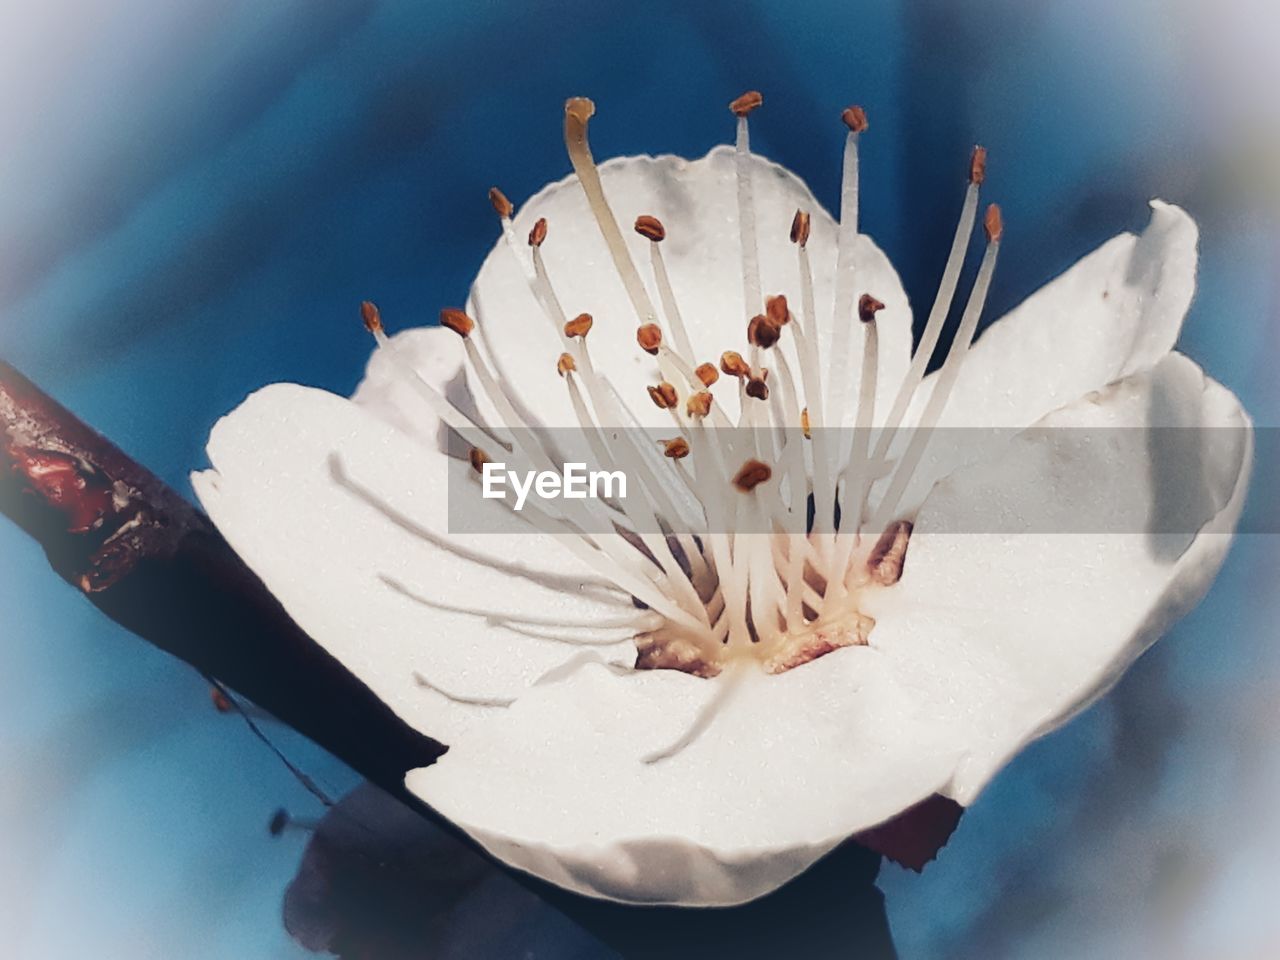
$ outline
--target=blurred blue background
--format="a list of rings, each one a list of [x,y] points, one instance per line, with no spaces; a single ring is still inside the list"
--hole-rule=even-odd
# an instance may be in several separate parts
[[[63,0],[0,7],[0,354],[186,494],[211,423],[261,383],[289,379],[349,392],[369,349],[355,306],[374,297],[393,328],[426,322],[442,304],[460,303],[497,230],[484,193],[496,182],[517,202],[568,170],[558,133],[563,98],[580,93],[596,99],[595,154],[673,152],[695,157],[733,134],[725,103],[749,86],[765,91],[765,107],[753,119],[753,147],[794,169],[830,208],[837,202],[842,106],[867,105],[862,222],[897,264],[917,309],[931,297],[954,223],[969,145],[990,148],[989,196],[1003,205],[1009,235],[989,314],[997,315],[1117,230],[1142,226],[1153,195],[1184,204],[1203,226],[1201,286],[1181,347],[1239,395],[1259,424],[1280,425],[1278,354],[1280,16],[1271,0],[978,0],[655,2],[389,2]],[[1275,538],[1241,539],[1208,599],[1137,665],[1106,701],[1021,756],[966,815],[951,843],[921,877],[886,866],[880,880],[902,957],[1280,957],[1280,761],[1280,599]],[[315,815],[319,806],[236,718],[215,713],[199,676],[111,625],[49,571],[39,550],[8,523],[0,523],[0,925],[10,957],[307,957],[283,932],[279,904],[306,842],[300,831],[269,839],[265,824],[276,806]],[[273,737],[292,759],[337,794],[357,778],[316,748],[274,727]]]

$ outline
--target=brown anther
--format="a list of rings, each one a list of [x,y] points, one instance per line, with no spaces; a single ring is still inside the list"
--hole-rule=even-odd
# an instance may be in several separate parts
[[[984,219],[984,229],[988,242],[993,243],[997,242],[1001,239],[1003,231],[1003,224],[1001,212],[999,206],[992,203],[987,209]]]
[[[593,319],[591,315],[587,313],[582,313],[573,319],[567,322],[564,327],[564,333],[566,337],[585,337],[592,327],[593,323]]]
[[[985,181],[986,172],[987,154],[986,149],[979,145],[975,145],[971,155],[969,171],[969,180],[971,184],[980,185]]]
[[[745,462],[734,477],[732,482],[741,492],[750,492],[761,483],[768,481],[771,477],[772,471],[768,464],[758,460],[750,459]]]
[[[373,302],[365,300],[361,304],[360,310],[362,320],[366,329],[371,333],[379,333],[383,328],[378,307]]]
[[[489,189],[488,196],[491,204],[496,213],[504,219],[512,216],[514,210],[514,206],[501,190],[495,186]]]
[[[785,295],[768,296],[765,301],[766,311],[766,316],[775,324],[780,327],[790,322],[790,314],[788,302]]]
[[[557,363],[557,370],[560,376],[564,377],[568,372],[577,371],[576,362],[574,358],[571,354],[565,352],[559,355]]]
[[[651,355],[657,355],[662,342],[662,332],[660,327],[652,322],[638,327],[636,335],[637,342],[641,348]]]
[[[468,458],[472,469],[477,473],[482,473],[484,465],[491,460],[484,451],[476,447],[472,447],[469,452]]]
[[[851,132],[856,133],[860,133],[865,132],[868,128],[868,120],[864,109],[861,106],[853,105],[846,108],[841,115],[842,120]]]
[[[740,354],[735,351],[727,351],[722,354],[720,365],[721,371],[727,375],[741,378],[750,375],[750,368]]]
[[[686,405],[687,416],[702,418],[706,417],[710,412],[714,398],[709,391],[701,391],[690,396]]]
[[[439,317],[440,325],[453,331],[463,338],[467,338],[473,330],[475,325],[473,320],[464,311],[454,308],[445,308],[440,311]]]
[[[769,393],[765,379],[762,375],[761,377],[750,377],[744,390],[748,396],[763,401],[768,399]]]
[[[647,387],[649,395],[656,406],[660,409],[669,409],[675,407],[678,401],[678,396],[674,386],[666,380],[656,385]]]
[[[869,294],[863,294],[860,299],[858,305],[858,315],[860,320],[864,323],[868,323],[874,320],[876,313],[884,308],[885,304]]]
[[[776,324],[764,315],[757,315],[748,323],[747,334],[748,342],[757,347],[767,350],[776,344],[780,336],[781,326]]]
[[[718,381],[720,375],[715,365],[709,362],[704,362],[695,369],[695,374],[705,387],[709,387]]]
[[[221,714],[225,714],[231,712],[233,708],[233,704],[222,688],[217,686],[210,687],[210,698],[213,706],[216,711]]]
[[[682,437],[678,437],[669,440],[661,441],[664,449],[664,456],[676,460],[682,459],[688,455],[690,451],[689,443]]]
[[[811,439],[811,426],[809,412],[807,406],[801,410],[800,420],[803,436],[807,439]]]
[[[659,242],[665,239],[665,229],[662,223],[655,217],[648,215],[642,215],[636,218],[634,226],[635,232],[652,241]]]
[[[878,540],[867,560],[868,575],[873,582],[886,586],[894,584],[901,578],[909,541],[913,528],[912,522],[900,519],[888,527]]]
[[[811,223],[810,213],[798,209],[795,214],[791,225],[790,236],[791,241],[802,247],[806,246],[810,235]]]
[[[548,232],[547,222],[545,218],[539,218],[534,225],[528,236],[528,242],[531,247],[540,247],[545,240]]]
[[[745,117],[763,104],[763,98],[761,92],[749,90],[731,102],[728,108],[739,118]]]

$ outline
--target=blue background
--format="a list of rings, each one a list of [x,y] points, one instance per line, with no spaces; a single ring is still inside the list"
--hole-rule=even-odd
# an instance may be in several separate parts
[[[872,116],[864,148],[862,223],[897,264],[918,312],[931,296],[949,239],[970,144],[990,148],[989,196],[1002,204],[1009,231],[989,313],[996,316],[1113,232],[1143,225],[1150,196],[1182,203],[1202,223],[1202,280],[1181,347],[1238,394],[1259,424],[1280,425],[1276,288],[1280,77],[1273,51],[1280,18],[1265,0],[900,0],[896,2],[383,2],[128,0],[109,5],[63,2],[0,12],[0,353],[184,493],[211,423],[261,383],[285,379],[350,391],[369,349],[355,307],[376,298],[393,328],[427,322],[441,305],[460,303],[497,230],[484,193],[496,182],[517,202],[568,170],[558,131],[565,96],[591,95],[600,109],[591,133],[597,157],[648,151],[696,156],[733,135],[726,102],[749,86],[765,91],[766,105],[753,119],[753,148],[793,168],[830,208],[837,203],[842,106],[860,101]],[[982,796],[939,859],[920,877],[886,866],[880,880],[903,957],[1280,956],[1280,817],[1277,548],[1269,536],[1240,540],[1207,600],[1134,668],[1108,700],[1023,754]],[[299,831],[271,840],[264,827],[275,806],[314,815],[318,806],[237,719],[215,713],[199,676],[112,626],[49,571],[39,550],[7,522],[0,525],[0,926],[12,957],[305,957],[282,930],[279,903],[306,841]],[[357,779],[317,748],[273,726],[272,736],[292,759],[336,793]]]

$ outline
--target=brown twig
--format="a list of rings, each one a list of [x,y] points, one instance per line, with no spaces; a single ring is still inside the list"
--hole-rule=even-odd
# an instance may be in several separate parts
[[[282,608],[198,510],[12,368],[0,360],[0,509],[42,545],[54,570],[111,619],[142,638],[238,691],[393,794],[401,794],[404,771],[430,763],[444,751],[440,744],[412,730],[290,620]]]

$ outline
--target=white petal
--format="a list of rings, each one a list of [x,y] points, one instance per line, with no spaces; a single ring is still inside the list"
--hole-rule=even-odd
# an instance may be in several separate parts
[[[725,349],[746,353],[746,321],[764,305],[744,306],[733,150],[721,146],[695,162],[671,156],[617,158],[600,165],[603,184],[638,271],[658,312],[662,312],[650,265],[649,242],[630,229],[638,214],[655,215],[665,224],[667,237],[661,245],[677,300],[699,362],[716,361]],[[540,191],[515,216],[516,234],[523,238],[539,217],[546,217],[549,229],[542,250],[551,279],[569,318],[586,311],[596,320],[587,342],[598,369],[605,372],[645,425],[670,430],[669,416],[649,403],[644,387],[660,380],[657,361],[639,349],[634,338],[638,321],[577,180],[573,175]],[[471,309],[506,381],[546,426],[571,426],[577,424],[555,369],[562,342],[538,306],[511,251],[500,241],[485,261],[472,292]],[[759,256],[764,294],[786,293],[793,312],[800,313],[801,299],[796,250],[789,240],[790,223],[797,208],[812,212],[811,252],[823,357],[830,355],[835,261],[835,224],[797,177],[776,164],[755,156],[752,163]],[[876,320],[880,329],[879,404],[888,404],[908,364],[911,344],[911,312],[897,274],[882,252],[866,237],[860,237],[855,257],[855,297],[868,291],[887,305]],[[849,378],[856,392],[860,368],[862,336],[854,336]],[[737,394],[720,386],[715,400],[736,416]],[[782,343],[797,370],[792,338],[784,335]]]
[[[927,721],[919,701],[895,681],[883,657],[867,648],[846,648],[784,675],[770,678],[749,665],[711,725],[682,752],[650,764],[644,760],[679,740],[703,706],[732,677],[709,681],[667,670],[619,674],[599,665],[585,666],[564,680],[536,687],[494,722],[472,728],[439,763],[409,774],[407,787],[507,863],[586,895],[637,903],[724,905],[753,899],[786,882],[852,834],[881,822],[945,785],[957,761],[957,751],[946,730]]]
[[[1097,444],[1072,444],[1068,457],[1048,429],[1027,432],[995,463],[965,469],[941,485],[921,512],[901,583],[867,596],[864,608],[878,619],[868,647],[841,650],[776,678],[750,672],[707,729],[680,754],[649,765],[644,759],[679,739],[721,684],[667,671],[623,675],[592,665],[526,693],[507,713],[469,731],[437,765],[410,774],[408,787],[506,862],[573,890],[623,901],[726,905],[772,890],[846,838],[939,791],[967,804],[1010,755],[1103,692],[1131,660],[1201,596],[1221,562],[1242,504],[1252,447],[1247,420],[1232,395],[1176,354],[1150,370],[1049,417],[1042,427],[1092,428]],[[1193,512],[1186,536],[1142,533],[1046,534],[1040,531],[1123,484],[1103,440],[1133,425],[1205,427],[1200,433],[1143,433],[1161,447],[1139,465],[1150,470],[1145,503],[1174,504]],[[969,531],[996,516],[1030,532],[986,535]]]
[[[990,327],[975,344],[949,402],[944,424],[1022,427],[1093,390],[1154,365],[1173,348],[1195,289],[1198,230],[1193,220],[1178,207],[1155,200],[1151,221],[1140,237],[1122,233],[1092,252]]]
[[[1182,355],[1172,354],[1151,368],[1053,414],[1009,444],[1002,458],[960,470],[936,487],[917,517],[901,582],[868,597],[863,608],[878,621],[871,639],[931,701],[939,703],[968,741],[967,753],[948,795],[967,805],[1002,765],[1031,739],[1054,728],[1106,691],[1132,661],[1201,598],[1219,568],[1241,511],[1252,457],[1252,428],[1234,396]]]
[[[940,427],[1022,428],[1092,391],[1154,365],[1173,348],[1196,287],[1198,227],[1180,207],[1153,200],[1151,222],[1141,235],[1120,234],[1089,254],[987,329],[970,350],[939,423]],[[915,474],[903,503],[917,505],[935,481],[963,463],[974,463],[997,455],[1004,435],[993,433],[981,438],[977,433],[937,437]],[[915,423],[938,379],[935,373],[923,384],[906,423]]]
[[[197,495],[222,533],[302,628],[418,730],[447,742],[477,718],[499,710],[458,703],[417,683],[415,671],[449,694],[488,699],[510,699],[546,672],[579,655],[587,647],[529,636],[444,607],[478,609],[494,616],[524,616],[553,623],[608,622],[639,614],[626,596],[602,589],[600,580],[552,538],[531,531],[495,501],[467,498],[471,518],[506,526],[506,534],[449,532],[448,485],[471,484],[466,465],[418,443],[352,402],[316,389],[279,383],[259,391],[216,425],[207,447],[213,469],[192,477]],[[634,647],[625,629],[552,629],[544,632],[567,639],[611,643],[588,648],[621,662],[634,662]]]

